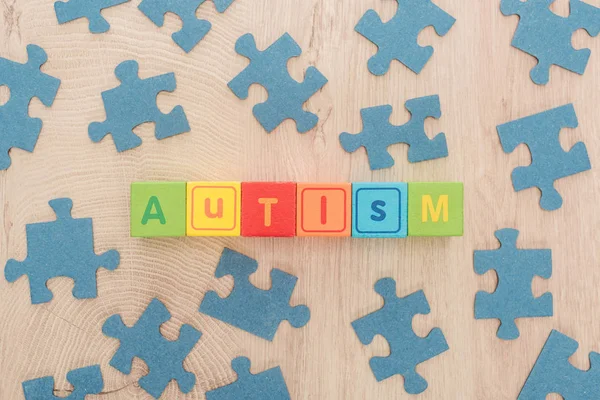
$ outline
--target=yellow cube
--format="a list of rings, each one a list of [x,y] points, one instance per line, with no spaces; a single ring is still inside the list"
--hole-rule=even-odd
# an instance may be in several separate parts
[[[240,236],[241,228],[241,182],[187,182],[187,236]]]

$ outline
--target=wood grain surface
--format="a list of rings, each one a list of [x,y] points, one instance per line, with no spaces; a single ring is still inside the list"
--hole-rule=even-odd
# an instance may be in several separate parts
[[[509,155],[502,152],[495,128],[498,124],[573,102],[581,125],[564,131],[560,139],[565,148],[584,140],[594,167],[600,158],[600,42],[581,31],[574,36],[574,46],[592,48],[592,56],[584,77],[553,67],[549,86],[535,86],[528,74],[536,59],[509,46],[519,17],[503,17],[497,0],[475,1],[435,0],[458,21],[443,39],[430,28],[419,37],[420,44],[432,44],[436,52],[419,76],[395,61],[386,76],[371,76],[365,63],[377,48],[352,29],[362,15],[372,7],[388,20],[396,12],[394,0],[238,0],[222,15],[208,1],[197,12],[214,23],[212,31],[189,55],[178,49],[169,36],[182,25],[177,17],[168,14],[164,28],[157,28],[137,8],[139,0],[103,11],[112,28],[107,34],[91,35],[85,19],[58,26],[51,0],[0,0],[0,56],[25,62],[27,44],[36,43],[46,50],[50,59],[42,70],[63,80],[54,105],[48,109],[34,99],[29,114],[43,119],[43,128],[34,153],[12,150],[13,167],[0,173],[0,267],[11,257],[22,261],[27,255],[25,224],[54,219],[48,200],[66,196],[74,200],[74,217],[93,217],[96,253],[116,248],[123,258],[118,270],[98,272],[99,297],[83,301],[72,298],[72,280],[55,278],[49,285],[55,296],[49,304],[31,306],[27,278],[11,284],[0,278],[0,399],[23,399],[21,381],[49,375],[56,376],[57,395],[66,396],[70,387],[64,375],[71,369],[101,363],[106,385],[103,394],[90,399],[118,400],[150,398],[135,382],[149,370],[137,359],[129,377],[108,366],[119,341],[102,335],[101,326],[109,316],[119,312],[127,324],[133,324],[154,296],[165,302],[174,317],[161,328],[167,338],[176,339],[181,324],[189,323],[204,334],[184,364],[198,379],[192,392],[183,396],[172,382],[162,399],[203,399],[206,391],[235,380],[229,361],[240,354],[252,358],[254,372],[280,365],[293,399],[408,399],[401,375],[377,384],[367,359],[390,352],[384,339],[378,336],[371,346],[362,347],[349,323],[380,307],[383,301],[373,290],[374,282],[383,277],[395,277],[401,297],[423,288],[431,305],[431,314],[414,318],[414,329],[420,336],[439,326],[445,334],[451,350],[417,367],[430,384],[420,399],[515,399],[553,327],[578,340],[581,346],[571,361],[580,368],[589,368],[588,352],[600,349],[600,275],[598,237],[600,226],[598,168],[560,181],[556,185],[566,201],[560,210],[546,213],[538,206],[539,192],[535,189],[514,193],[509,175],[514,167],[529,164],[530,155],[524,146]],[[220,238],[134,239],[129,237],[129,184],[140,180],[284,180],[306,182],[401,181],[462,181],[465,185],[465,234],[463,238],[355,239],[294,238],[290,239]],[[473,307],[475,292],[495,288],[494,272],[482,277],[473,273],[472,250],[497,248],[494,230],[506,227],[519,228],[521,247],[553,249],[553,278],[533,280],[533,293],[553,292],[554,317],[518,320],[521,338],[508,342],[496,339],[497,320],[475,321]],[[252,115],[253,105],[266,99],[266,91],[255,85],[246,101],[236,98],[226,85],[248,62],[233,50],[237,37],[251,31],[262,49],[288,31],[304,50],[302,56],[288,63],[292,76],[301,81],[308,65],[315,65],[330,82],[305,105],[320,117],[317,128],[299,135],[292,120],[267,135]],[[205,292],[214,289],[224,297],[233,286],[232,278],[214,279],[217,260],[224,245],[259,259],[260,269],[251,279],[259,288],[270,288],[269,271],[276,267],[300,277],[291,304],[308,304],[313,315],[307,326],[298,330],[283,322],[273,342],[267,342],[197,312]],[[158,105],[164,113],[181,103],[190,121],[192,132],[156,142],[152,123],[135,129],[145,142],[141,147],[118,155],[110,137],[96,145],[87,137],[88,124],[106,118],[100,93],[118,85],[113,68],[128,58],[139,61],[142,78],[175,71],[178,85],[176,92],[159,94]],[[449,158],[409,165],[404,144],[390,148],[397,164],[391,169],[371,172],[364,151],[349,155],[339,146],[338,133],[361,131],[360,108],[384,104],[394,105],[393,123],[400,124],[410,118],[403,106],[406,99],[433,94],[440,95],[443,116],[426,122],[427,135],[446,132],[450,154]],[[568,1],[557,1],[553,8],[562,15],[568,14]]]

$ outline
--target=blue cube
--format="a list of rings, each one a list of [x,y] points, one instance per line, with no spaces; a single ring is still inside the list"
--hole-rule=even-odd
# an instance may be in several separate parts
[[[353,209],[352,216],[352,236],[360,238],[406,238],[408,233],[408,185],[404,183],[352,183],[353,192],[352,205]]]

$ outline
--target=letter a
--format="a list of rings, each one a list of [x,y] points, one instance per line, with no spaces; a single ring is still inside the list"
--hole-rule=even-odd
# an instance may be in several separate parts
[[[154,220],[155,219],[159,220],[161,225],[166,225],[166,219],[159,201],[156,196],[151,196],[148,201],[148,203],[141,222],[143,226],[146,225],[150,219]],[[157,212],[153,212],[154,209]]]

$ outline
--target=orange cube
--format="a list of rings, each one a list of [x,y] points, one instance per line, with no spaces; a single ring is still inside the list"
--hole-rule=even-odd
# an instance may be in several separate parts
[[[297,236],[318,236],[341,237],[351,236],[351,203],[352,191],[351,184],[347,183],[343,184],[299,184],[297,186]]]

